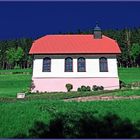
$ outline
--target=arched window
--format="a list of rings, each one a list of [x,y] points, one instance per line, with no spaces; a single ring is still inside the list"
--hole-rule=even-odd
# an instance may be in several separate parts
[[[86,71],[85,58],[81,57],[79,58],[78,59],[78,72],[85,72]]]
[[[99,60],[100,72],[108,72],[108,67],[107,58],[103,57],[102,56]]]
[[[66,59],[65,57],[65,72],[72,72],[73,70],[73,59],[71,57],[67,57]]]
[[[47,57],[46,56],[43,60],[43,72],[51,72],[51,58]]]

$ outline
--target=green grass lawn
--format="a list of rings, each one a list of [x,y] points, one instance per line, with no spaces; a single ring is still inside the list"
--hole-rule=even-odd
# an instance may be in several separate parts
[[[78,111],[83,111],[98,112],[98,115],[101,116],[105,115],[106,113],[111,112],[117,114],[122,118],[128,118],[134,122],[140,120],[140,100],[129,100],[109,101],[104,101],[84,102],[67,102],[52,100],[45,100],[41,99],[43,100],[38,100],[22,101],[7,103],[0,103],[0,113],[1,111],[0,120],[0,136],[1,138],[5,137],[6,138],[13,137],[18,134],[21,133],[27,133],[29,129],[33,126],[34,121],[42,121],[47,123],[51,118],[51,114],[55,112],[69,112],[73,113],[73,111],[77,112]]]
[[[103,94],[104,95],[128,96],[135,95],[140,95],[140,90],[134,90],[114,91],[109,93],[97,92],[81,93],[75,92],[67,93],[58,93],[40,94],[28,95],[28,99],[22,100],[18,100],[20,101],[15,100],[16,94],[29,86],[31,81],[31,74],[0,74],[0,113],[0,138],[7,138],[12,137],[20,133],[27,133],[28,129],[32,127],[34,121],[39,120],[46,122],[50,120],[51,116],[50,116],[52,112],[63,112],[84,110],[93,112],[98,110],[99,115],[103,115],[108,112],[112,112],[117,114],[123,118],[128,118],[134,122],[140,120],[140,100],[138,99],[129,100],[109,101],[102,101],[80,102],[64,102],[59,100],[62,99],[82,96],[99,95]],[[131,68],[127,69],[121,68],[119,71],[119,75],[121,80],[127,83],[130,83],[136,81],[140,81],[140,68]],[[3,100],[2,97],[8,99],[8,97],[15,99],[9,101]]]
[[[140,81],[140,68],[119,68],[119,76],[120,80],[121,80],[127,83],[135,82],[136,81]]]
[[[22,91],[22,90],[27,88],[28,87],[29,87],[31,80],[31,75],[19,74],[9,74],[5,75],[0,75],[0,97],[16,97],[16,95],[17,93]]]

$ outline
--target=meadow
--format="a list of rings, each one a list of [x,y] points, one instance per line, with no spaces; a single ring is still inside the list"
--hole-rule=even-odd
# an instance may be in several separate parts
[[[26,75],[28,74],[2,74],[4,75],[0,75],[0,97],[16,97],[16,94],[19,92],[21,92],[28,87],[29,87],[31,80],[31,74]]]
[[[59,99],[71,98],[77,96],[77,97],[82,96],[95,95],[99,94],[110,95],[123,96],[138,95],[140,94],[140,90],[132,90],[116,91],[108,93],[99,92],[81,93],[72,92],[70,93],[56,93],[37,95],[28,95],[28,99],[16,100],[16,96],[17,92],[20,92],[25,89],[30,85],[31,79],[31,74],[12,74],[7,72],[7,74],[2,74],[1,72],[0,79],[0,116],[0,138],[10,138],[15,136],[20,133],[28,133],[28,131],[33,125],[35,121],[42,121],[48,123],[55,113],[59,112],[63,112],[67,113],[68,112],[72,113],[82,111],[93,112],[97,112],[98,116],[102,116],[110,112],[114,113],[118,115],[122,118],[129,118],[133,122],[137,122],[140,118],[140,99],[127,100],[105,101],[100,101],[78,102],[65,102]],[[129,83],[136,81],[140,81],[140,68],[131,68],[127,69],[122,67],[119,71],[119,76],[122,81]],[[3,98],[7,99],[9,100],[3,100]]]
[[[119,70],[119,76],[120,80],[124,81],[125,83],[129,83],[137,81],[140,81],[140,68],[119,68],[118,72]]]
[[[48,123],[51,118],[52,118],[53,114],[53,113],[60,112],[64,112],[66,113],[71,112],[72,114],[75,112],[83,111],[90,112],[95,112],[100,116],[102,116],[110,112],[114,113],[118,115],[122,118],[128,118],[134,122],[140,120],[140,107],[139,109],[140,104],[140,100],[129,100],[109,101],[104,101],[84,102],[67,102],[51,100],[45,100],[41,99],[41,100],[21,101],[6,103],[0,103],[0,113],[1,111],[0,120],[0,125],[1,123],[0,130],[0,137],[2,138],[6,138],[13,137],[20,133],[28,133],[28,131],[33,125],[35,121],[42,121],[46,123]]]

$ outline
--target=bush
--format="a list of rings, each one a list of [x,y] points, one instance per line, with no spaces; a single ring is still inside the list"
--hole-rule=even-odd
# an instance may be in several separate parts
[[[131,88],[131,84],[126,84],[126,88]]]
[[[76,90],[79,92],[92,91],[93,89],[93,91],[104,90],[104,87],[103,86],[99,86],[93,85],[92,89],[91,91],[91,87],[89,86],[85,86],[83,85]]]
[[[83,85],[77,89],[78,92],[82,92],[91,91],[91,87],[89,86],[85,86]],[[104,87],[102,86],[93,85],[92,89],[93,91],[104,90]]]
[[[126,83],[120,80],[119,82],[120,84],[120,89],[124,88],[125,86],[126,88]]]
[[[67,92],[69,92],[73,89],[73,85],[69,83],[67,85],[66,83]]]
[[[93,91],[97,91],[98,90],[98,86],[94,85],[93,85],[92,89]]]
[[[136,81],[138,82],[135,82],[131,83],[131,86],[134,87],[140,87],[140,82]]]
[[[83,85],[77,89],[78,92],[82,92],[91,91],[91,87],[89,86],[85,86]]]
[[[131,84],[127,84],[124,82],[120,80],[119,82],[120,84],[120,89],[127,88],[131,88],[132,85]]]
[[[103,86],[99,86],[98,89],[100,90],[104,90],[104,87]]]
[[[104,87],[102,86],[93,85],[92,89],[93,91],[104,90]]]
[[[87,91],[87,87],[83,85],[81,87],[81,91]]]
[[[89,86],[87,86],[87,91],[91,91],[91,87]]]
[[[30,91],[34,89],[35,87],[34,81],[32,79],[30,87]]]
[[[24,90],[20,91],[26,94],[31,93],[31,92],[30,88],[25,88],[27,89],[22,89]]]
[[[76,90],[79,92],[81,92],[81,88],[80,87]]]

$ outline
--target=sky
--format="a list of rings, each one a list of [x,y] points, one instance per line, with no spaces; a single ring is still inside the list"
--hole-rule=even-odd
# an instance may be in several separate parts
[[[10,39],[23,38],[23,37],[36,39],[37,38],[49,34],[57,34],[60,32],[75,32],[79,29],[86,31],[95,27],[96,22],[98,21],[99,25],[102,29],[116,29],[130,27],[130,28],[135,27],[140,27],[140,2],[102,2],[88,1],[90,2],[82,1],[75,2],[73,1],[69,2],[67,1],[51,2],[47,1],[43,2],[25,2],[27,1],[21,2],[2,2],[1,0],[0,5],[0,40]]]

